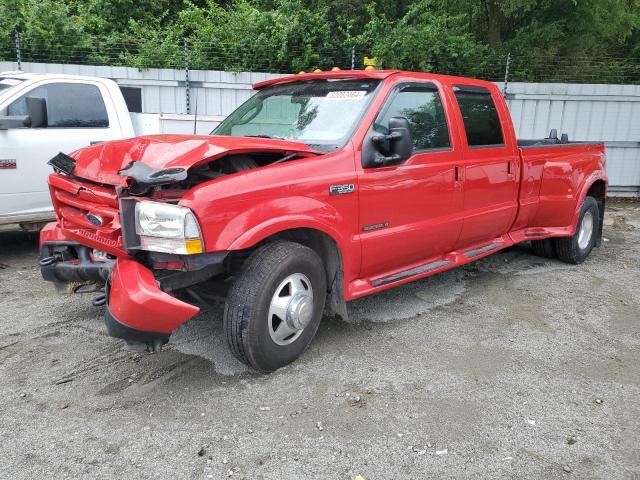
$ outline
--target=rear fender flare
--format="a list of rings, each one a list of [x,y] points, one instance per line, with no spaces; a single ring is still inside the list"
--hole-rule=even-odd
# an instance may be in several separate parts
[[[593,173],[587,177],[583,183],[578,196],[573,215],[571,226],[571,235],[575,234],[576,229],[579,216],[582,205],[586,197],[588,192],[595,182],[601,180],[605,182],[605,186],[608,186],[608,181],[607,177],[603,172],[599,171]],[[606,190],[605,193],[606,196]]]

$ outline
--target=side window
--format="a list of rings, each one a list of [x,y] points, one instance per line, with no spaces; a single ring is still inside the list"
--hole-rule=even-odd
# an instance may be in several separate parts
[[[45,98],[47,105],[48,128],[103,128],[109,126],[108,116],[102,96],[98,87],[94,85],[70,83],[45,84],[32,90],[8,106],[7,115],[27,115],[26,102],[26,97],[32,97]]]
[[[414,144],[414,150],[418,150],[450,147],[449,133],[443,106],[438,92],[435,87],[425,86],[411,86],[403,87],[398,91],[381,113],[374,124],[374,130],[381,133],[388,133],[389,120],[393,117],[405,117],[409,122]]]
[[[119,86],[120,90],[123,96],[129,112],[136,113],[142,113],[142,89],[137,87],[133,87]]]
[[[503,137],[499,117],[494,103],[488,90],[481,87],[454,87],[454,92],[460,109],[462,114],[467,140],[469,146],[480,146],[503,145]]]

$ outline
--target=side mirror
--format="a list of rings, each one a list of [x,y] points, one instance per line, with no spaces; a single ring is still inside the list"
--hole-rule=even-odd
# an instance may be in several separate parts
[[[46,101],[44,98],[34,97],[26,97],[26,106],[29,118],[30,118],[30,128],[41,128],[47,126],[47,110]]]
[[[40,128],[47,125],[47,120],[46,99],[35,97],[27,97],[25,100],[28,115],[0,116],[0,130],[4,130],[11,129],[28,127],[35,128]]]
[[[19,128],[23,128],[29,126],[30,119],[28,115],[22,115],[20,116],[0,116],[0,130],[5,130]]]
[[[403,117],[392,117],[389,121],[389,134],[383,135],[372,135],[371,140],[376,147],[376,151],[369,161],[369,167],[381,166],[403,162],[409,159],[413,153],[413,140],[408,120]]]
[[[413,141],[409,121],[403,117],[392,117],[389,121],[389,129],[391,135],[395,135],[395,139],[391,141],[391,155],[397,157],[397,162],[403,162],[409,159],[413,152]]]

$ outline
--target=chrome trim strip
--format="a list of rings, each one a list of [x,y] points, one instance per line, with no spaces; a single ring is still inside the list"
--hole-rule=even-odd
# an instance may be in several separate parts
[[[375,280],[371,282],[372,286],[376,287],[418,275],[446,266],[452,263],[451,261],[440,260],[423,265],[379,279]]]
[[[465,252],[464,253],[465,257],[470,258],[474,257],[494,249],[502,245],[502,242],[494,242],[494,243],[475,249],[469,250]]]

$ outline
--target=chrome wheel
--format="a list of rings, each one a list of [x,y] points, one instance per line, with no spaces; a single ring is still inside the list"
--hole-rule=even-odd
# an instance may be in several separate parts
[[[279,345],[287,345],[295,341],[302,333],[305,328],[312,320],[314,308],[313,301],[313,291],[310,280],[304,275],[299,273],[294,273],[285,278],[276,289],[271,301],[267,319],[269,331],[272,340]]]
[[[583,250],[587,248],[590,242],[593,233],[594,225],[594,219],[593,214],[591,210],[587,210],[584,215],[581,223],[578,235],[578,245],[581,250]]]

